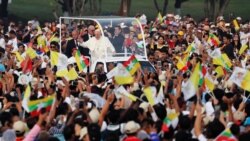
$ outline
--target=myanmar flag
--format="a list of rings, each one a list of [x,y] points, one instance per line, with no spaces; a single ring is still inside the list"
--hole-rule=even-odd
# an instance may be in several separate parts
[[[218,47],[220,43],[220,42],[217,36],[213,34],[209,34],[208,42],[211,46],[215,46]]]
[[[131,75],[132,75],[140,68],[140,64],[136,58],[135,55],[132,55],[128,60],[123,63],[124,66]]]
[[[215,141],[237,141],[237,140],[231,132],[230,129],[227,129],[223,131],[220,135],[216,137]]]
[[[35,110],[38,110],[42,108],[45,108],[52,105],[55,98],[55,95],[52,95],[48,96],[44,98],[36,100],[28,101],[27,105],[28,107],[29,112],[31,112]]]
[[[83,56],[81,57],[80,51],[78,50],[75,55],[76,56],[74,56],[78,67],[80,72],[84,70],[84,68],[88,66],[89,64],[89,63],[88,59]]]

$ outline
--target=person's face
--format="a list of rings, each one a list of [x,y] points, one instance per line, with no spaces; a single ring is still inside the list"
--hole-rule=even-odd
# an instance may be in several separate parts
[[[18,51],[22,53],[24,52],[24,47],[23,46],[19,46]]]
[[[238,41],[239,39],[238,35],[234,35],[234,39],[233,37],[234,41]]]
[[[53,51],[57,51],[56,48],[57,47],[53,44],[50,45],[50,50]]]
[[[149,62],[153,63],[154,61],[154,56],[150,55],[149,58],[148,56]]]
[[[164,42],[164,41],[163,37],[159,37],[158,42],[158,44],[163,44]]]
[[[12,50],[12,46],[11,45],[7,45],[5,49],[7,53],[11,52]]]
[[[178,35],[178,40],[182,40],[183,38],[183,36],[182,35]]]
[[[78,32],[77,31],[73,31],[72,34],[72,38],[75,40],[79,39],[78,38]]]
[[[97,30],[95,32],[95,37],[96,39],[100,39],[101,35],[101,32]]]
[[[115,35],[119,35],[121,32],[121,30],[117,27],[115,27],[115,32],[114,30]]]
[[[88,34],[93,35],[94,35],[95,27],[93,26],[89,26],[88,29]]]
[[[109,63],[108,68],[109,71],[113,69],[115,67],[113,63]]]
[[[161,52],[161,57],[162,59],[166,59],[167,57],[167,56],[166,52]]]
[[[225,37],[223,37],[223,43],[226,44],[227,44],[229,40]]]

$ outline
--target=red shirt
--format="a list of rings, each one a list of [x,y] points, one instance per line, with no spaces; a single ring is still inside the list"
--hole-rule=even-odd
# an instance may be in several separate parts
[[[134,136],[129,136],[131,137],[127,137],[122,141],[142,141],[140,139]]]
[[[23,141],[24,137],[16,137],[16,141]]]

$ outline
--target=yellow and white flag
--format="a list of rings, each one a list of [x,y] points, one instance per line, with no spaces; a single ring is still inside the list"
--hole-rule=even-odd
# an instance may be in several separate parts
[[[250,91],[250,71],[247,70],[242,68],[236,67],[233,72],[230,78],[228,79],[230,80],[238,86],[247,91]]]

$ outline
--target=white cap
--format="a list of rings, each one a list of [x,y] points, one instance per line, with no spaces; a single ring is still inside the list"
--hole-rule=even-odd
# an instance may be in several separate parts
[[[240,17],[235,18],[238,20],[242,20],[242,18]]]
[[[14,128],[15,132],[22,133],[24,133],[26,128],[26,124],[24,122],[20,121],[16,121],[13,125],[13,130]]]
[[[128,123],[127,121],[127,125],[126,123],[124,130],[125,128],[125,133],[129,134],[134,133],[135,133],[140,129],[140,125],[137,123],[133,121],[129,121]]]

